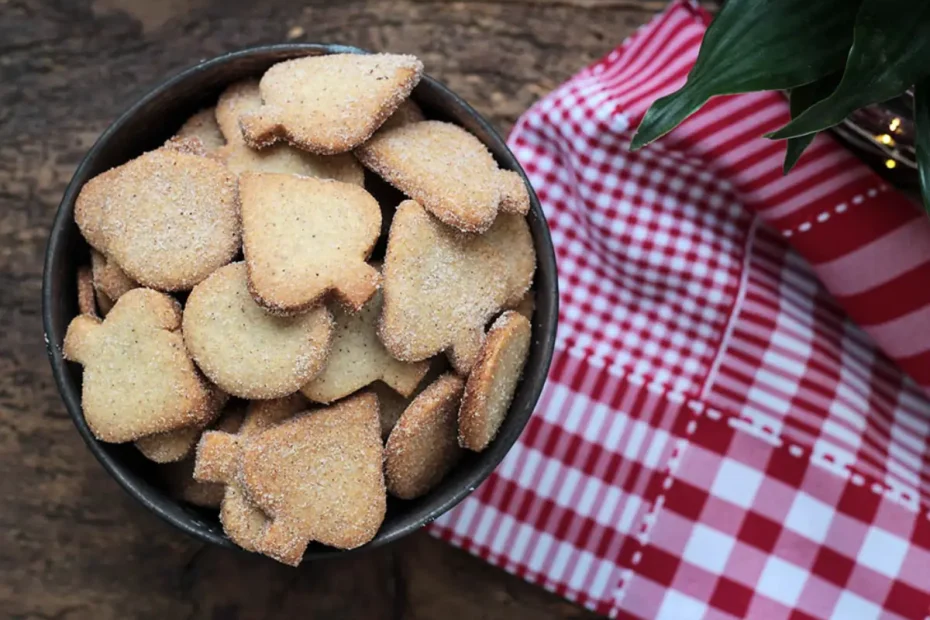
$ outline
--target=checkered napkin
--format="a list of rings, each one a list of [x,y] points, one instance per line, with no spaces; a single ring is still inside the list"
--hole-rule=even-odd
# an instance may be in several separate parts
[[[789,177],[781,174],[784,145],[756,137],[788,121],[788,106],[777,93],[718,97],[665,139],[635,154],[627,151],[634,129],[653,100],[681,86],[696,57],[707,17],[689,3],[677,2],[627,42],[539,102],[521,118],[509,140],[539,195],[552,230],[560,271],[561,305],[559,337],[547,387],[523,435],[497,471],[463,503],[431,526],[434,534],[547,589],[611,617],[673,620],[712,619],[924,619],[930,616],[930,259],[930,221],[829,137],[819,136]]]

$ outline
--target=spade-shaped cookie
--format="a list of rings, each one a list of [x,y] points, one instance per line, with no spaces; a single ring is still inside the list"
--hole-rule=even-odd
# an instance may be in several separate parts
[[[225,454],[234,456],[238,479],[247,495],[270,520],[256,543],[256,550],[289,565],[298,565],[307,546],[311,540],[342,549],[355,548],[372,540],[385,517],[386,495],[382,470],[382,449],[377,399],[372,393],[362,393],[327,408],[298,416],[250,438],[207,432],[198,449],[198,459],[223,459]]]
[[[410,93],[422,75],[422,63],[413,56],[386,54],[358,55],[348,53],[300,58],[282,62],[271,67],[260,80],[260,91],[263,104],[257,111],[242,116],[240,121],[246,143],[255,148],[266,147],[281,138],[309,152],[329,155],[350,151],[368,139]]]
[[[492,225],[499,212],[527,214],[529,207],[529,195],[522,177],[515,172],[500,169],[488,149],[471,133],[453,124],[439,121],[424,121],[409,123],[391,123],[380,130],[365,144],[356,150],[356,155],[363,164],[419,203],[445,223],[463,231],[481,233]]]
[[[377,289],[380,278],[378,271],[365,262],[381,231],[381,210],[376,200],[361,187],[336,181],[274,173],[245,173],[240,176],[240,193],[244,254],[248,268],[249,288],[257,303],[273,314],[294,315],[320,304],[329,292],[356,312],[368,301]]]
[[[216,109],[216,121],[227,143],[210,155],[223,163],[237,175],[247,171],[256,172],[275,172],[323,178],[329,178],[362,186],[364,182],[364,172],[358,161],[349,153],[331,156],[316,155],[287,144],[278,144],[261,149],[251,148],[245,143],[240,126],[240,116],[258,111],[262,105],[258,80],[245,80],[233,84],[221,94]]]
[[[383,270],[384,305],[379,333],[388,351],[397,359],[410,362],[423,360],[446,350],[455,369],[464,376],[469,372],[483,345],[486,323],[502,309],[518,305],[531,283],[535,267],[535,253],[528,225],[522,215],[501,214],[489,231],[482,235],[467,235],[445,226],[414,201],[406,201],[399,206],[392,223]]]

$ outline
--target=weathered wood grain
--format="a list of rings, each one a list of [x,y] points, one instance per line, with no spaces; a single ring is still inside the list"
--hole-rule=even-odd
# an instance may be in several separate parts
[[[225,0],[0,0],[0,463],[0,615],[13,618],[264,618],[297,616],[319,618],[579,618],[586,612],[420,533],[385,550],[294,571],[255,557],[205,547],[168,527],[128,498],[97,464],[78,438],[58,397],[45,357],[40,316],[40,285],[47,230],[64,187],[79,160],[98,135],[128,104],[160,79],[203,58],[250,45],[294,40],[347,43],[367,48],[419,54],[430,73],[449,84],[506,133],[522,111],[585,64],[603,55],[666,3],[660,0],[504,0],[497,2],[378,1],[350,2],[270,0],[254,3]]]

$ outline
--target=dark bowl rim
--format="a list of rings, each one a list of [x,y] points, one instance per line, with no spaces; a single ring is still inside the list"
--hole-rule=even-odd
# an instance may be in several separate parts
[[[42,312],[45,345],[58,391],[74,424],[93,455],[124,491],[160,518],[195,539],[228,548],[240,549],[227,538],[198,527],[193,518],[183,519],[167,512],[124,474],[124,467],[103,449],[84,421],[79,389],[69,381],[65,368],[67,363],[58,344],[63,341],[64,334],[56,331],[52,314],[53,301],[50,271],[56,256],[63,251],[60,244],[70,223],[65,206],[74,202],[83,184],[80,180],[97,154],[105,149],[112,136],[150,102],[200,71],[247,57],[278,52],[307,52],[367,54],[371,52],[356,47],[338,44],[302,43],[288,43],[254,46],[223,54],[200,62],[175,73],[149,89],[111,123],[82,158],[67,185],[50,230],[43,267]],[[542,364],[548,373],[553,355],[557,330],[559,297],[555,254],[548,225],[536,195],[523,169],[505,141],[488,121],[463,99],[441,82],[424,73],[422,79],[463,110],[486,132],[498,140],[505,150],[510,168],[520,174],[529,191],[532,213],[542,222],[540,239],[534,235],[537,257],[537,274],[543,271],[553,274],[547,295],[552,311],[546,324],[542,326],[542,338],[535,345],[542,352]],[[490,475],[510,451],[520,434],[516,433],[494,461],[475,468],[456,491],[444,501],[430,508],[428,515],[381,536],[381,532],[370,542],[357,549],[344,551],[333,549],[307,557],[304,561],[343,556],[349,553],[373,549],[392,542],[421,528],[456,506]],[[545,376],[532,387],[531,402],[536,406],[546,380]],[[532,410],[523,420],[522,433],[532,414]]]

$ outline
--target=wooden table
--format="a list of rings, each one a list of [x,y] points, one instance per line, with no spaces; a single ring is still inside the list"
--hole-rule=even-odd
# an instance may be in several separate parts
[[[175,0],[0,0],[0,503],[0,616],[16,618],[96,619],[125,618],[493,618],[528,619],[589,617],[587,612],[421,533],[380,551],[293,571],[261,558],[208,547],[163,524],[118,488],[83,446],[60,400],[46,360],[40,316],[40,288],[47,231],[65,186],[80,158],[102,131],[128,104],[164,77],[204,58],[248,46],[291,40],[346,43],[371,49],[418,54],[431,74],[446,82],[506,133],[523,110],[583,66],[601,56],[667,3],[660,0],[512,0],[473,2],[399,2]]]

